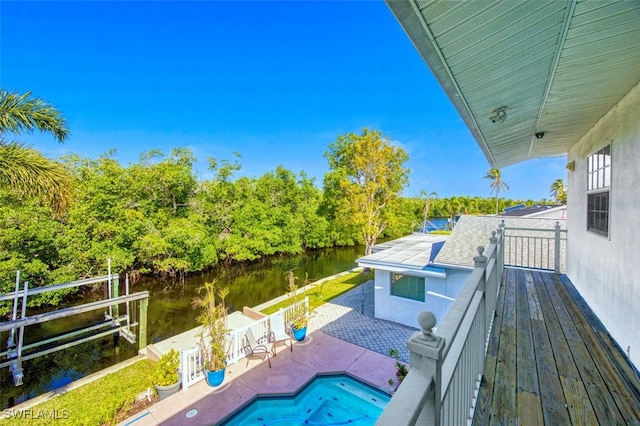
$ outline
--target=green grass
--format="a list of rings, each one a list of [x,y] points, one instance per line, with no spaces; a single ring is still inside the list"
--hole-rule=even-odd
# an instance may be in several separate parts
[[[302,297],[307,296],[309,299],[309,312],[323,304],[328,302],[344,293],[373,278],[373,272],[354,272],[325,282],[321,284],[311,285],[311,288],[304,292]],[[262,310],[263,313],[268,315],[277,311],[281,308],[285,308],[291,304],[291,300],[286,300],[270,306]]]
[[[14,412],[9,409],[4,411],[3,417],[9,419],[3,424],[36,425],[45,425],[53,423],[58,423],[68,425],[112,425],[124,420],[129,416],[129,409],[134,402],[137,395],[152,387],[150,373],[156,364],[147,359],[143,359],[122,369],[29,409]]]

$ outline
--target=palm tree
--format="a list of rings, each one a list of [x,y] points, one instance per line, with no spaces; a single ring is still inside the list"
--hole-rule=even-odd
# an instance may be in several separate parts
[[[499,195],[500,191],[504,191],[509,189],[508,185],[502,180],[501,173],[500,169],[495,168],[491,168],[484,177],[491,180],[490,186],[492,195],[495,191],[496,197],[496,216],[499,212]]]
[[[557,204],[565,205],[567,201],[567,188],[562,179],[556,179],[553,183],[550,188],[550,194],[555,200]]]
[[[66,121],[57,109],[40,98],[31,97],[31,91],[23,94],[13,93],[0,89],[0,186],[12,189],[21,194],[42,199],[49,203],[57,213],[62,212],[70,202],[72,193],[71,177],[64,166],[45,157],[38,151],[18,142],[7,140],[7,134],[19,135],[32,132],[36,129],[43,132],[50,132],[61,144],[68,136],[69,132],[66,126]]]
[[[419,196],[424,197],[423,214],[423,232],[426,232],[429,213],[430,208],[432,199],[437,198],[437,193],[435,192],[428,193],[422,189]]]

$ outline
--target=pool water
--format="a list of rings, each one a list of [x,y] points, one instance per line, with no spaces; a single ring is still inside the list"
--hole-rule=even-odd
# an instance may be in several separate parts
[[[329,376],[318,376],[294,396],[281,396],[259,397],[227,420],[221,425],[276,425],[280,426],[291,425],[339,425],[343,424],[358,425],[373,425],[381,414],[390,399],[389,395],[346,375],[333,375]]]

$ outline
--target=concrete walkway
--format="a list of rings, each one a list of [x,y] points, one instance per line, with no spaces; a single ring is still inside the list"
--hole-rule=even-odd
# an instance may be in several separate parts
[[[292,353],[287,347],[279,346],[277,356],[271,359],[272,369],[261,359],[245,359],[227,368],[225,380],[220,387],[212,388],[202,381],[193,386],[186,392],[181,392],[155,404],[146,411],[126,420],[123,425],[147,426],[152,425],[209,425],[218,423],[259,395],[266,395],[282,393],[293,394],[319,373],[346,372],[376,387],[389,392],[392,388],[388,383],[389,379],[395,378],[395,360],[388,357],[389,349],[397,349],[403,361],[408,361],[406,342],[416,329],[390,322],[373,318],[373,282],[371,281],[316,309],[310,320],[307,337],[303,342],[294,342]]]

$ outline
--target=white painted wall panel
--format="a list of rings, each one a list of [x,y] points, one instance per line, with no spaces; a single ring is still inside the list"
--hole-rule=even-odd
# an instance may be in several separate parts
[[[575,161],[575,170],[568,173],[568,217],[567,221],[568,235],[567,274],[584,298],[625,352],[629,351],[631,361],[640,369],[640,83],[602,118],[578,144],[568,152],[568,161]],[[612,183],[610,193],[610,222],[608,238],[586,230],[586,204],[587,156],[610,143],[612,152]]]

